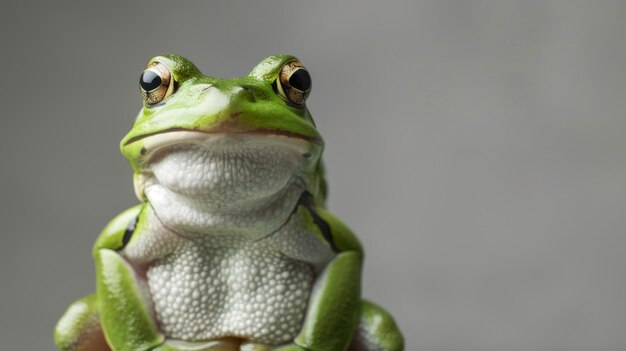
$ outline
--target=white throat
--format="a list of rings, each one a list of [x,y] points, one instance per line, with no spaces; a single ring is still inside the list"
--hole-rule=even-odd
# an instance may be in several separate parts
[[[199,142],[169,146],[156,151],[151,155],[149,171],[145,173],[137,180],[148,201],[161,221],[172,230],[189,234],[228,234],[234,232],[252,237],[261,237],[277,229],[287,221],[301,194],[307,187],[308,180],[304,170],[306,163],[299,149],[286,146],[281,137],[230,135],[216,135]]]

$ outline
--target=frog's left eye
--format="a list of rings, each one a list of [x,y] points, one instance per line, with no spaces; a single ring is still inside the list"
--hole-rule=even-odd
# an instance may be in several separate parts
[[[144,70],[139,79],[140,91],[144,100],[147,105],[152,105],[162,101],[173,93],[174,89],[174,81],[171,72],[167,66],[159,62],[151,63],[146,70]]]
[[[311,78],[306,68],[298,61],[290,61],[283,66],[276,80],[275,87],[278,94],[284,99],[299,107],[303,106],[311,90]]]

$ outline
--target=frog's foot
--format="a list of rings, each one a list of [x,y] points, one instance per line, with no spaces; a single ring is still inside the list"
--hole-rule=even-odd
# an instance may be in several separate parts
[[[251,342],[243,342],[240,347],[240,351],[270,351],[274,348],[273,347],[269,345]]]
[[[208,341],[191,341],[173,340],[171,339],[167,340],[161,345],[154,349],[154,351],[239,351],[239,343],[237,339],[232,339],[229,338],[225,339]]]
[[[273,348],[267,345],[244,341],[236,338],[223,338],[223,339],[201,342],[192,342],[177,340],[168,340],[162,345],[156,348],[154,351],[269,351]]]
[[[96,298],[93,294],[85,297],[71,304],[56,326],[54,336],[56,346],[62,351],[111,351],[105,340],[101,327],[98,314]]]
[[[347,351],[400,351],[404,350],[404,340],[392,316],[381,307],[364,300],[361,306],[361,315],[358,329],[355,334],[351,345]]]

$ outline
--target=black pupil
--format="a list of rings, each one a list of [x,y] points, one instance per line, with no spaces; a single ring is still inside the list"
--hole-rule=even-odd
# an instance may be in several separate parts
[[[155,72],[151,70],[147,70],[142,73],[140,77],[140,86],[144,91],[148,92],[152,91],[156,89],[161,85],[162,81],[159,75]]]
[[[311,86],[311,78],[307,70],[302,69],[298,69],[290,75],[289,82],[290,86],[303,92],[308,90]]]

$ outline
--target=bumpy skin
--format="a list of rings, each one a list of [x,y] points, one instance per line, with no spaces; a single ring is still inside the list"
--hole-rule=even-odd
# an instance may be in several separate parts
[[[121,142],[121,151],[133,167],[135,188],[140,204],[123,212],[109,223],[96,242],[93,252],[97,276],[97,293],[74,302],[56,326],[55,339],[58,348],[65,351],[144,351],[225,350],[338,351],[403,350],[403,339],[392,317],[378,305],[359,299],[363,253],[360,243],[347,227],[325,209],[326,186],[321,159],[323,142],[307,109],[299,98],[307,98],[300,90],[289,90],[292,83],[301,88],[307,84],[296,82],[284,73],[284,67],[301,67],[296,58],[285,55],[271,56],[259,63],[246,78],[222,79],[205,76],[188,60],[176,55],[157,56],[148,63],[149,68],[160,64],[161,84],[166,97],[155,99],[144,91],[144,105],[131,130]]]

